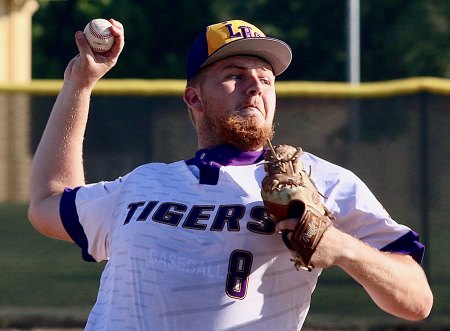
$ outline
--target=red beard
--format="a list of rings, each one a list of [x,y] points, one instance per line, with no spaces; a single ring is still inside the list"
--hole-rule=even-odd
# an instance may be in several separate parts
[[[213,135],[217,135],[210,137],[212,141],[218,143],[229,144],[244,151],[258,150],[266,144],[267,139],[272,139],[274,134],[273,127],[268,125],[261,126],[256,118],[252,116],[248,117],[244,117],[237,115],[232,115],[226,118],[220,119],[215,119],[205,113],[205,119],[203,129],[208,130]]]

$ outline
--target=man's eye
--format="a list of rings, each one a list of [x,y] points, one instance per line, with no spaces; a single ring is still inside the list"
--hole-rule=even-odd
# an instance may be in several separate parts
[[[267,85],[271,85],[271,80],[267,78],[260,78],[261,83]]]
[[[234,80],[238,80],[242,79],[242,75],[238,74],[233,74],[229,75],[229,78]]]

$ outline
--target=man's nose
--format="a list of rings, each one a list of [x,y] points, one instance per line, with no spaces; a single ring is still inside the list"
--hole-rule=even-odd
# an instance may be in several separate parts
[[[255,75],[249,75],[247,82],[248,80],[247,93],[250,95],[258,95],[262,93],[262,84],[259,78]]]

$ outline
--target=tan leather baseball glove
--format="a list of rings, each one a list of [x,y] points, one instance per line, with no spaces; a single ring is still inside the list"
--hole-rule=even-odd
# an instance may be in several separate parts
[[[269,150],[264,154],[265,162],[264,166],[267,173],[262,183],[261,194],[266,210],[271,214],[272,220],[276,223],[288,218],[295,218],[299,220],[293,231],[283,231],[282,236],[284,242],[291,252],[293,256],[292,260],[296,268],[311,271],[314,267],[310,262],[313,255],[325,231],[332,223],[333,217],[321,201],[321,196],[312,182],[309,175],[304,169],[300,158],[303,152],[301,148],[287,145],[272,146],[269,140]]]

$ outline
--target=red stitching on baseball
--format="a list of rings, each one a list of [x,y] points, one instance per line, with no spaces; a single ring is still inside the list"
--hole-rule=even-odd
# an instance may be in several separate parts
[[[93,25],[92,20],[89,24],[89,30],[96,38],[103,39],[108,39],[113,36],[112,35],[111,33],[105,34],[107,35],[102,35],[98,33],[93,29]],[[109,27],[108,30],[109,32]]]
[[[106,52],[105,49],[95,47],[91,47],[93,51],[98,52],[103,52],[101,53]]]

